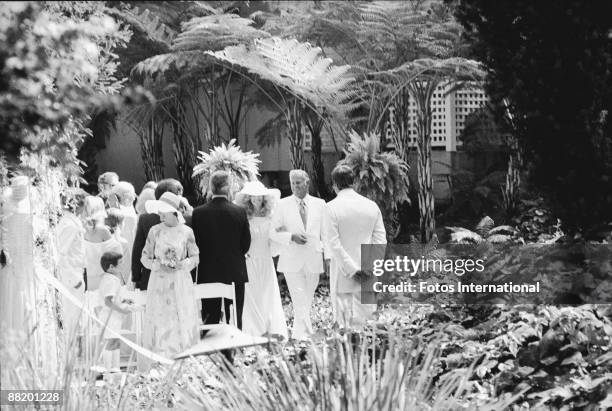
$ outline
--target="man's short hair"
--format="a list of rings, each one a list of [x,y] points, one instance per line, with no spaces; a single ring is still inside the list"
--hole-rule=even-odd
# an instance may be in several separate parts
[[[158,201],[162,195],[166,192],[171,192],[176,195],[180,195],[183,189],[182,184],[178,180],[171,178],[160,180],[155,189],[155,197]]]
[[[107,251],[101,256],[100,263],[103,270],[105,273],[110,267],[111,266],[117,266],[119,262],[119,260],[124,256],[120,253],[115,251]]]
[[[230,176],[228,172],[223,170],[218,170],[213,173],[210,178],[210,189],[213,195],[227,195],[229,192],[230,180],[229,182]]]
[[[300,169],[291,169],[289,173],[289,177],[290,181],[291,181],[296,178],[302,178],[306,181],[310,180],[308,173],[304,170]]]
[[[98,177],[98,184],[108,184],[112,186],[116,185],[119,181],[119,177],[117,173],[113,172],[105,172]]]
[[[352,187],[354,183],[354,175],[353,171],[350,166],[344,165],[337,165],[332,171],[331,176],[333,184],[340,190],[347,188]]]

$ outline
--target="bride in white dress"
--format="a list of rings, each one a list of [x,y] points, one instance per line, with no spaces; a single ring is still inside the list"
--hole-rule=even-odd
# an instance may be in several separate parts
[[[249,280],[245,285],[244,307],[242,318],[243,331],[254,336],[260,336],[266,334],[278,335],[287,338],[287,327],[273,261],[274,250],[276,243],[277,233],[273,228],[271,222],[271,213],[274,206],[280,198],[280,192],[275,189],[267,189],[261,182],[255,181],[246,183],[242,190],[236,195],[236,203],[246,208],[249,219],[251,238],[251,245],[246,257],[247,272]]]

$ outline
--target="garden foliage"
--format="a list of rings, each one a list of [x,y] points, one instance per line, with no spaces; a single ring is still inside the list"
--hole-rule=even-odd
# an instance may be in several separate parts
[[[393,233],[392,227],[396,226],[396,214],[398,205],[409,201],[408,165],[393,153],[380,152],[380,137],[375,134],[365,134],[361,136],[354,131],[349,134],[350,139],[345,152],[346,156],[341,163],[351,167],[356,177],[356,191],[377,203],[383,214],[383,218],[389,234]]]
[[[486,89],[494,105],[503,109],[503,101],[507,98],[509,111],[514,121],[514,131],[524,152],[525,159],[534,166],[530,178],[550,197],[554,212],[571,231],[594,228],[612,219],[612,130],[610,118],[612,107],[612,74],[609,69],[612,58],[612,23],[609,18],[609,4],[605,1],[582,2],[577,0],[561,2],[497,1],[459,1],[456,15],[464,27],[471,46],[471,53],[487,67]],[[503,110],[498,113],[498,120],[508,114]]]

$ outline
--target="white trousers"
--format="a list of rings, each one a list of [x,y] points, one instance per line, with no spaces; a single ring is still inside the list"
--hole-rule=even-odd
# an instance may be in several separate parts
[[[361,304],[360,292],[349,292],[347,293],[335,293],[331,295],[332,299],[334,319],[340,326],[345,328],[350,327],[355,327],[355,328],[363,326],[367,320],[373,318],[373,314],[377,308],[376,304]]]
[[[303,268],[300,272],[285,273],[285,277],[289,290],[293,305],[294,313],[294,319],[292,333],[292,337],[296,339],[302,339],[309,338],[312,333],[311,310],[312,303],[319,280],[320,274],[305,272]]]

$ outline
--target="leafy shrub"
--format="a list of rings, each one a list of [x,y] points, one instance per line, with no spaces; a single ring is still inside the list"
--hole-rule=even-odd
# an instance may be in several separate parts
[[[345,150],[346,157],[339,163],[347,165],[352,168],[356,177],[356,191],[377,203],[381,211],[389,235],[396,230],[389,230],[394,224],[398,205],[409,201],[408,192],[409,185],[408,174],[408,165],[396,155],[392,153],[380,153],[380,138],[378,134],[365,134],[361,136],[352,130],[349,134],[350,139],[348,146]]]
[[[255,154],[250,151],[244,152],[235,144],[235,140],[231,139],[227,145],[222,143],[221,146],[214,147],[208,154],[201,151],[199,157],[200,163],[193,167],[193,176],[200,179],[201,194],[206,195],[208,188],[210,176],[216,171],[223,170],[229,172],[232,178],[232,193],[240,190],[245,182],[255,180],[259,172],[258,170],[260,161],[258,152]]]
[[[560,220],[555,219],[550,206],[543,198],[538,196],[531,199],[522,199],[519,205],[519,215],[513,219],[513,220],[525,241],[530,242],[545,242],[558,238],[562,235],[560,227]]]
[[[451,232],[451,242],[458,243],[474,243],[478,244],[484,242],[493,243],[491,244],[502,243],[512,241],[517,233],[516,229],[510,226],[504,225],[495,227],[494,222],[490,217],[486,216],[477,224],[475,231],[460,227],[447,227]]]

